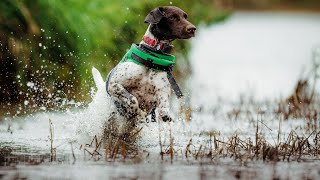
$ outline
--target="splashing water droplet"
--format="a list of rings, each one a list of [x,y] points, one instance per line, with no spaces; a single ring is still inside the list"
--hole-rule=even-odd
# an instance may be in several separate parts
[[[24,106],[25,104],[27,106],[29,103],[29,101],[25,100],[24,102]]]
[[[32,88],[34,85],[34,83],[32,82],[27,82],[27,86]]]
[[[47,108],[43,106],[41,107],[40,108],[40,109],[45,111]]]

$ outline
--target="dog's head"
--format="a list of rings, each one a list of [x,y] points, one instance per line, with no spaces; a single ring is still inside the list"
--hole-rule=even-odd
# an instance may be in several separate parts
[[[153,10],[147,15],[145,19],[145,23],[150,23],[151,25],[150,32],[156,37],[161,40],[183,39],[187,39],[195,36],[196,27],[186,19],[188,18],[187,14],[184,11],[177,7],[173,6],[162,6],[164,7],[159,7]]]

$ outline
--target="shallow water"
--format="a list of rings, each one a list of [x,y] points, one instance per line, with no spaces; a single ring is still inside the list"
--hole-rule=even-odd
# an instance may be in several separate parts
[[[305,178],[318,179],[320,170],[319,160],[306,158],[303,162],[288,162],[269,163],[258,161],[243,161],[235,160],[231,157],[223,157],[211,159],[205,159],[186,158],[183,154],[191,138],[195,150],[208,142],[208,136],[204,132],[216,132],[220,140],[225,141],[235,133],[246,139],[255,137],[257,120],[259,120],[259,132],[266,137],[269,143],[275,144],[277,140],[279,124],[279,117],[273,114],[272,105],[260,104],[252,105],[246,109],[251,110],[251,119],[246,115],[231,119],[227,114],[237,106],[237,96],[246,86],[245,81],[249,79],[251,84],[257,87],[257,94],[262,97],[267,96],[274,98],[279,94],[287,95],[291,90],[302,65],[305,61],[291,58],[298,57],[304,60],[310,58],[307,52],[316,43],[320,41],[315,34],[319,32],[320,24],[317,20],[320,15],[298,14],[249,13],[236,13],[226,22],[206,29],[200,30],[198,38],[193,41],[193,49],[191,53],[193,72],[190,82],[192,108],[194,109],[191,122],[185,122],[178,112],[177,102],[173,101],[176,119],[175,123],[144,123],[139,126],[143,128],[138,144],[141,149],[141,154],[131,159],[124,159],[120,158],[113,162],[105,161],[101,149],[101,155],[92,157],[80,147],[84,144],[89,144],[95,135],[101,136],[104,123],[114,108],[104,89],[104,82],[98,71],[93,70],[93,76],[98,89],[93,95],[92,102],[85,108],[76,108],[67,110],[63,112],[42,112],[22,117],[7,117],[0,125],[0,178],[7,179],[21,178],[34,179],[170,179],[263,179],[282,178],[298,179]],[[293,130],[302,136],[308,136],[306,121],[301,120],[280,121],[281,129],[280,140],[285,140],[286,136]],[[168,147],[171,135],[174,139],[175,155],[172,164],[168,154],[161,161],[159,141],[159,133],[164,148]],[[55,162],[50,162],[50,126],[53,131],[53,146],[56,151],[56,158]],[[290,29],[299,27],[299,33],[307,34],[303,41],[297,37],[296,31],[291,33]],[[266,67],[270,68],[252,76],[250,68],[258,70]],[[289,41],[289,45],[279,44],[278,40],[283,38]],[[268,73],[273,71],[275,76],[267,77],[262,73]],[[278,58],[282,58],[284,62],[280,66]],[[266,113],[262,116],[257,114],[261,110]],[[301,41],[300,46],[295,45],[294,41]],[[275,52],[281,46],[289,47]],[[258,40],[264,42],[262,47],[259,46]],[[265,55],[264,49],[268,49],[269,56]],[[234,46],[231,54],[229,43]],[[242,61],[249,53],[247,61]],[[263,79],[263,89],[259,82]],[[276,27],[268,29],[269,25]],[[290,64],[290,70],[285,70]],[[218,100],[218,96],[225,100]],[[276,85],[268,83],[273,81]],[[293,41],[292,37],[298,38]],[[240,62],[235,62],[235,58]],[[283,85],[284,80],[287,84]]]
[[[8,169],[4,170],[0,170],[0,173],[8,174],[3,179],[25,178],[28,179],[153,179],[157,180],[164,179],[216,179],[262,179],[264,180],[276,178],[283,179],[317,179],[319,176],[319,163],[303,163],[303,169],[301,163],[281,163],[273,164],[255,163],[245,166],[241,166],[235,163],[221,162],[215,162],[211,164],[183,164],[185,165],[177,164],[170,165],[168,164],[153,163],[151,164],[147,163],[131,165],[121,164],[111,164],[91,163],[86,163],[77,163],[76,165],[56,164],[43,165],[34,167],[30,166],[18,166],[18,171]]]

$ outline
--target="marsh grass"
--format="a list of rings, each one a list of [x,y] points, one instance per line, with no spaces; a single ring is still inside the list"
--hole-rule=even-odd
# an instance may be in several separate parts
[[[274,163],[282,161],[289,162],[296,161],[301,162],[308,162],[318,160],[320,156],[319,145],[320,138],[319,140],[320,131],[318,132],[314,131],[306,136],[300,135],[293,130],[286,136],[284,141],[279,141],[274,144],[269,142],[260,132],[259,128],[257,128],[257,132],[254,140],[251,138],[245,138],[236,133],[228,137],[227,140],[222,140],[218,132],[203,132],[203,137],[207,138],[204,143],[198,144],[194,144],[191,138],[187,144],[186,144],[184,149],[180,151],[175,149],[182,148],[173,146],[172,140],[164,152],[160,153],[162,161],[168,159],[172,163],[174,159],[190,162],[215,162],[222,158],[230,158],[241,163],[245,163],[257,161],[272,162]]]
[[[97,161],[95,160],[100,160],[102,156],[102,154],[100,152],[102,140],[100,139],[95,135],[90,144],[81,145],[80,148],[80,150],[83,150],[84,154],[84,158],[86,158],[86,156],[87,152],[90,156],[89,160],[92,160],[90,159]]]
[[[211,132],[201,132],[202,136],[207,139],[206,143],[194,145],[191,138],[186,146],[184,156],[188,159],[193,158],[196,160],[212,160],[224,157],[232,158],[237,161],[244,162],[262,160],[266,162],[290,161],[308,161],[319,160],[319,138],[320,132],[318,128],[319,124],[319,106],[320,102],[318,98],[318,94],[315,92],[314,85],[310,88],[308,80],[299,80],[293,94],[284,101],[277,104],[283,109],[272,110],[272,106],[266,105],[269,109],[253,108],[256,107],[261,107],[261,104],[255,104],[253,100],[242,101],[231,111],[227,112],[227,117],[231,120],[247,119],[255,128],[255,133],[254,137],[244,137],[236,132],[225,140],[220,138],[220,132],[213,131]],[[288,134],[284,136],[282,123],[290,118],[293,122],[296,119],[303,119],[305,122],[304,130],[307,135],[299,133],[293,130]],[[264,118],[267,114],[278,118],[279,123],[277,131],[277,137],[271,139],[266,137],[262,129],[272,132],[276,129],[269,128]],[[314,84],[318,80],[314,78],[313,80]],[[257,118],[253,118],[255,113]]]
[[[280,101],[277,108],[276,113],[283,115],[285,120],[291,118],[305,118],[308,123],[309,128],[313,130],[317,130],[319,121],[318,123],[319,116],[320,104],[319,93],[317,92],[316,85],[320,77],[319,73],[320,71],[320,48],[314,48],[312,55],[312,67],[306,78],[300,77],[295,87],[293,93],[289,97],[284,100]]]
[[[104,130],[102,139],[105,149],[105,159],[108,161],[113,161],[121,157],[123,160],[135,158],[139,153],[139,149],[136,143],[139,137],[139,133],[141,132],[142,128],[143,127],[139,128],[133,123],[136,120],[128,121],[122,125],[119,126],[119,123],[117,123],[115,118],[111,117],[106,124]]]
[[[305,161],[320,160],[320,131],[313,131],[306,135],[302,135],[293,130],[289,134],[284,137],[281,132],[281,121],[279,121],[279,127],[277,136],[277,140],[273,139],[273,143],[263,135],[262,128],[266,127],[269,130],[266,124],[257,119],[255,137],[244,137],[236,133],[233,134],[226,138],[222,138],[220,132],[213,131],[203,132],[200,135],[205,142],[194,144],[191,138],[186,145],[176,145],[170,127],[169,132],[169,143],[165,144],[163,138],[159,131],[159,136],[160,160],[163,161],[175,162],[175,160],[205,162],[214,161],[220,158],[230,158],[242,163],[246,163],[252,161],[276,162],[281,161],[291,162],[292,161]],[[105,142],[105,157],[107,161],[114,161],[120,159],[131,159],[141,154],[142,149],[138,149],[136,142],[142,129],[142,128],[133,130],[128,134],[124,133],[111,123],[103,138]]]

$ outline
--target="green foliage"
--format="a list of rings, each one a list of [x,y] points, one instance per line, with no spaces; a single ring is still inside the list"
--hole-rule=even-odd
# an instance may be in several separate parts
[[[12,34],[16,34],[15,28],[22,27],[26,27],[19,32],[19,37],[12,37],[21,48],[20,53],[14,53],[11,49],[10,54],[13,54],[16,67],[16,75],[20,75],[18,90],[25,93],[29,91],[26,85],[28,81],[36,82],[39,86],[46,87],[44,91],[34,93],[38,96],[51,96],[60,92],[64,92],[70,100],[72,98],[79,99],[87,97],[88,92],[93,82],[91,78],[91,67],[94,66],[98,68],[105,77],[111,68],[115,66],[132,43],[138,43],[148,26],[144,23],[144,19],[148,12],[157,6],[166,5],[172,5],[180,7],[188,13],[191,21],[195,24],[210,24],[217,20],[223,20],[229,13],[221,10],[215,9],[211,0],[196,0],[182,1],[174,0],[170,1],[160,0],[141,0],[137,1],[127,0],[114,1],[108,0],[19,0],[2,0],[0,3],[0,32],[2,37]],[[182,40],[175,43],[176,53],[187,55],[185,52],[188,47]],[[6,28],[10,25],[11,29]]]

